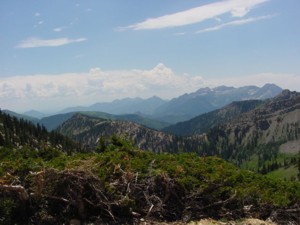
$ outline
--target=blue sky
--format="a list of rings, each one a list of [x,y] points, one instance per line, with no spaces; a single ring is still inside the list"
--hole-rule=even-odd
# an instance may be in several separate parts
[[[300,91],[300,42],[300,0],[228,0],[222,1],[192,0],[87,0],[83,1],[63,0],[28,0],[24,1],[12,0],[3,0],[0,4],[0,96],[1,108],[8,108],[19,111],[32,109],[47,110],[63,108],[72,105],[86,105],[98,102],[109,101],[118,98],[139,96],[145,98],[157,95],[163,98],[171,98],[186,92],[191,92],[205,86],[216,86],[222,84],[233,86],[252,85],[262,85],[267,82],[274,83],[282,87]]]

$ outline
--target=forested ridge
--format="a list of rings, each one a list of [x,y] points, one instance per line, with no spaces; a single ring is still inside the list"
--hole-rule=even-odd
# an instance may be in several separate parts
[[[70,154],[74,151],[78,151],[82,150],[80,144],[75,142],[63,135],[55,131],[48,132],[46,128],[43,125],[37,124],[36,125],[29,121],[24,119],[19,119],[8,114],[4,113],[0,110],[0,146],[17,149],[20,148],[29,147],[30,149],[43,150],[46,148],[51,148],[63,151]]]

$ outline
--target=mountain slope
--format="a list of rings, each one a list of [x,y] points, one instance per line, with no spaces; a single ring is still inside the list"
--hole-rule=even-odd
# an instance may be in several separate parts
[[[45,127],[38,124],[36,125],[26,120],[13,117],[1,111],[0,112],[0,147],[19,149],[21,152],[21,149],[30,149],[36,153],[40,152],[44,153],[51,149],[53,149],[65,152],[70,153],[74,151],[79,151],[83,150],[80,144],[76,143],[70,139],[56,132],[48,132]]]
[[[266,84],[261,88],[254,86],[247,86],[238,88],[222,86],[211,89],[212,88],[203,88],[193,93],[183,95],[173,99],[161,106],[154,112],[153,116],[159,120],[166,121],[172,123],[176,123],[182,121],[187,120],[204,113],[209,112],[222,107],[234,101],[240,101],[244,100],[257,99],[261,100],[274,97],[283,90],[277,86],[273,84]]]
[[[94,111],[83,111],[79,112],[73,112],[62,114],[58,114],[42,118],[39,122],[40,123],[44,125],[50,131],[55,129],[64,122],[72,117],[74,114],[79,113],[81,114],[99,118],[102,119],[119,120],[130,121],[158,130],[168,126],[169,124],[165,122],[161,122],[154,119],[152,119],[145,117],[141,115],[134,114],[114,115],[102,112]]]
[[[258,156],[258,160],[262,163],[268,160],[275,160],[278,156],[279,150],[284,153],[290,151],[289,146],[300,140],[300,93],[285,90],[281,94],[274,98],[266,101],[265,103],[250,111],[241,115],[237,118],[227,123],[222,124],[213,128],[207,132],[207,146],[204,148],[209,148],[213,154],[221,155],[223,158],[240,163],[244,161],[250,160],[251,156],[255,154]],[[293,151],[296,154],[300,149],[300,145],[296,145]]]
[[[300,140],[300,93],[285,90],[279,95],[272,99],[261,102],[253,100],[233,103],[228,106],[216,111],[205,114],[188,121],[169,127],[170,131],[177,134],[186,135],[188,131],[190,135],[205,132],[205,141],[200,143],[197,151],[200,154],[217,155],[236,164],[243,168],[253,170],[265,174],[270,173],[270,176],[290,180],[300,180],[300,169],[299,164]]]
[[[215,110],[201,115],[194,118],[190,120],[178,123],[165,128],[162,131],[176,135],[183,136],[188,136],[205,133],[210,129],[218,125],[232,120],[244,113],[249,111],[253,109],[263,102],[260,100],[246,100],[248,101],[234,102],[220,109]]]
[[[76,113],[72,112],[71,113],[59,114],[54,115],[45,117],[42,118],[39,122],[45,126],[49,131],[55,130],[58,126],[70,118]]]
[[[36,124],[37,122],[38,124],[39,119],[35,117],[29,116],[24,114],[20,114],[9,110],[2,110],[2,112],[9,115],[13,117],[15,117],[19,119],[23,119],[31,122]]]
[[[60,112],[61,113],[66,113],[80,111],[96,111],[108,113],[113,114],[133,114],[137,113],[148,114],[152,114],[155,109],[160,106],[164,104],[166,101],[161,99],[161,98],[154,96],[152,97],[147,99],[135,98],[127,98],[119,100],[115,100],[111,102],[101,103],[97,103],[92,105],[88,107],[78,107],[68,108]]]
[[[46,115],[46,114],[43,113],[35,110],[29,110],[31,111],[27,111],[23,113],[22,114],[27,116],[36,118],[40,119],[47,116]]]
[[[150,118],[145,115],[131,114],[124,114],[122,115],[115,115],[112,119],[128,121],[130,121],[153,129],[160,130],[170,125],[170,123],[165,122],[157,120],[153,118]]]
[[[186,151],[197,148],[198,144],[202,140],[202,136],[196,136],[192,138],[182,138],[167,134],[162,132],[147,128],[132,122],[115,120],[108,120],[92,117],[78,113],[58,127],[57,131],[72,138],[73,139],[86,145],[93,146],[98,145],[101,137],[109,137],[113,135],[121,136],[125,136],[131,139],[139,148],[156,152],[178,152],[187,149]]]

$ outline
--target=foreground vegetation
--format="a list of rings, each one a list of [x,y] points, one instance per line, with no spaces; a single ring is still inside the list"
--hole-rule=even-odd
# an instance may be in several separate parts
[[[101,140],[96,153],[74,153],[70,155],[50,148],[44,151],[24,147],[18,148],[0,147],[0,218],[1,224],[56,224],[69,223],[73,218],[82,222],[92,222],[98,224],[105,222],[114,223],[133,223],[138,221],[142,218],[158,221],[189,221],[194,219],[209,218],[226,220],[253,217],[264,219],[269,217],[280,224],[284,224],[288,221],[300,222],[297,216],[300,211],[297,206],[300,202],[300,183],[280,181],[238,168],[217,157],[200,157],[193,153],[175,154],[157,154],[136,149],[130,141],[117,137],[112,137],[107,140]]]

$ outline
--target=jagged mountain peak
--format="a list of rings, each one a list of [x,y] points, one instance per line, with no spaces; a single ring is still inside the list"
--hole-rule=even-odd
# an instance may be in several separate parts
[[[132,98],[128,97],[126,98],[121,99],[117,99],[111,102],[113,103],[117,103],[130,102],[138,102],[143,101],[143,99],[139,97]]]
[[[226,85],[223,85],[213,88],[213,91],[224,91],[233,90],[234,88],[235,87],[224,86]]]
[[[278,89],[282,90],[278,85],[271,83],[267,83],[261,88],[263,89],[267,89],[265,88],[272,89]]]
[[[202,94],[203,93],[207,93],[212,91],[212,89],[208,87],[203,87],[205,88],[201,88],[199,89],[195,92],[194,93]],[[192,92],[191,94],[193,94]]]
[[[221,86],[213,88],[205,87],[207,88],[201,88],[195,92],[189,94],[185,94],[176,98],[174,98],[165,104],[161,106],[155,111],[156,115],[156,118],[163,119],[163,120],[174,124],[183,121],[188,120],[194,117],[220,108],[234,101],[251,100],[256,99],[263,100],[274,97],[283,90],[277,86],[273,84],[265,84],[262,88],[255,86],[245,86],[237,88],[233,87],[225,86]]]
[[[294,108],[300,108],[300,93],[298,92],[286,90],[285,90],[280,93],[280,94],[273,98],[268,100],[266,104],[265,110],[270,112],[278,110],[288,110],[289,108],[293,109]]]
[[[291,91],[287,89],[284,90],[278,95],[273,99],[276,101],[281,100],[285,100],[290,99],[297,98],[299,97],[299,93],[295,91]]]

